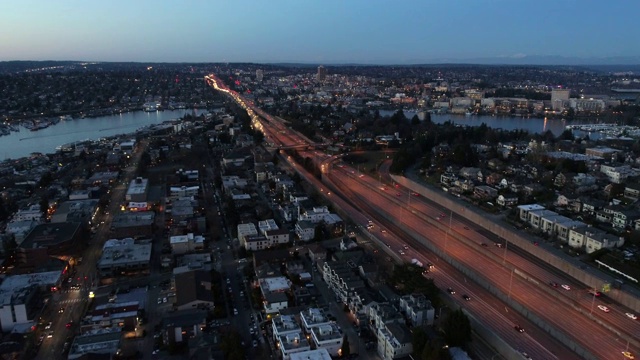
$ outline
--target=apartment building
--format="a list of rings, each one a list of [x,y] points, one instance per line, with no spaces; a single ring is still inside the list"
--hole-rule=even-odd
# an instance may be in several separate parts
[[[330,324],[313,327],[310,334],[310,339],[316,349],[321,348],[325,349],[333,356],[339,356],[339,351],[342,346],[343,340],[343,334],[336,324],[332,322]]]

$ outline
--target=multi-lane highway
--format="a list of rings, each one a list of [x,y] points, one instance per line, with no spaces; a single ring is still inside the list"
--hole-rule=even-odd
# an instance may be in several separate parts
[[[389,220],[389,224],[401,224],[401,231],[420,235],[414,237],[422,242],[429,241],[491,282],[495,286],[542,318],[549,324],[562,331],[599,358],[620,358],[621,353],[627,346],[625,341],[578,311],[547,294],[540,286],[547,286],[548,280],[571,286],[574,290],[567,291],[559,287],[557,291],[566,292],[566,296],[589,309],[593,300],[579,284],[573,283],[556,273],[540,267],[529,259],[511,251],[504,252],[506,248],[498,248],[472,225],[459,218],[450,218],[451,214],[440,206],[427,203],[423,197],[415,196],[406,189],[381,184],[375,179],[365,176],[357,176],[351,169],[338,167],[331,172],[331,177],[343,189],[350,191],[352,197],[365,200],[378,215]],[[598,310],[598,316],[625,331],[631,336],[638,333],[640,324],[624,315],[624,311],[615,318],[606,318],[613,313],[605,313]],[[504,259],[511,269],[517,264],[515,272],[508,270],[501,263],[485,255],[488,251],[494,254],[493,258]],[[518,275],[512,276],[516,272],[531,275],[539,285]]]
[[[430,242],[483,278],[498,289],[531,311],[599,359],[620,359],[624,350],[636,351],[623,339],[636,337],[640,332],[639,324],[625,315],[629,310],[607,305],[613,310],[607,314],[596,308],[600,301],[589,296],[583,286],[553,269],[549,269],[513,248],[495,246],[486,234],[461,218],[455,217],[445,209],[405,189],[382,184],[377,180],[359,173],[348,167],[337,166],[331,169],[325,181],[331,179],[335,191],[343,194],[342,205],[351,207],[354,221],[364,226],[373,218],[380,222],[371,230],[380,232],[375,235],[392,248],[396,245],[398,253],[405,243],[413,247],[402,256],[408,260],[415,257],[425,260],[423,243]],[[442,287],[450,287],[469,295],[473,300],[463,303],[477,318],[489,326],[517,349],[525,351],[534,358],[551,359],[576,358],[542,330],[537,329],[483,289],[465,278],[443,261],[439,261],[434,277]],[[225,91],[247,110],[257,127],[264,132],[267,140],[284,148],[308,144],[307,140],[297,135],[281,123],[248,104],[237,94],[227,89],[212,76],[206,80],[219,91]],[[570,286],[572,291],[560,287],[550,290],[561,292],[566,301],[559,301],[542,288],[551,281]],[[318,166],[325,161],[335,159],[324,154],[301,151],[301,156],[313,158]],[[592,309],[593,316],[611,326],[615,331],[608,330],[588,316]],[[516,324],[528,328],[524,334],[513,330]],[[328,194],[327,184],[317,183],[319,187]],[[587,315],[575,309],[581,307]],[[403,240],[393,234],[403,235]]]

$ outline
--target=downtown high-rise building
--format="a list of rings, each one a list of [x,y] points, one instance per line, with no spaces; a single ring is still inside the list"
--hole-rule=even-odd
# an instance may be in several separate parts
[[[263,81],[264,73],[262,69],[257,69],[256,72],[256,79],[258,82],[262,82]]]
[[[316,80],[320,82],[325,81],[327,75],[327,71],[325,67],[321,65],[320,65],[317,70]]]

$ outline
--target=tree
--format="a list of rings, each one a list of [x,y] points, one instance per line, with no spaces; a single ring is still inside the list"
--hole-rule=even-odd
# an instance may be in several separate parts
[[[442,328],[446,342],[450,347],[465,346],[471,339],[471,328],[469,319],[462,310],[458,309],[450,313],[444,321]]]
[[[44,218],[46,218],[48,212],[49,206],[49,201],[45,194],[43,195],[40,200],[39,204],[40,206],[40,210],[42,213]]]
[[[17,249],[18,245],[16,241],[14,236],[12,235],[11,237],[7,239],[3,242],[3,246],[4,254],[8,254],[13,253],[14,250]]]
[[[416,357],[423,353],[423,350],[428,341],[428,336],[424,329],[417,327],[413,328],[412,337],[413,354]]]
[[[343,343],[341,349],[341,357],[348,357],[350,354],[350,347],[347,335],[345,334],[343,338]]]
[[[49,170],[42,175],[40,180],[38,184],[38,186],[42,188],[46,188],[50,185],[53,180],[53,176],[51,172]]]

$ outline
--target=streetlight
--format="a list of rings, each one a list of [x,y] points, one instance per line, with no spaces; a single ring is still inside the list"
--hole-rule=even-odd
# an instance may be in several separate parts
[[[503,266],[506,262],[506,258],[508,246],[508,239],[505,238],[505,247],[503,257]]]
[[[511,272],[509,286],[508,294],[508,298],[510,298],[510,296],[512,285],[513,276],[515,269],[514,267]]]
[[[445,251],[446,253],[448,242],[449,232],[451,231],[452,221],[452,211],[451,209],[449,220],[449,225],[448,229],[446,233],[445,247]]]

